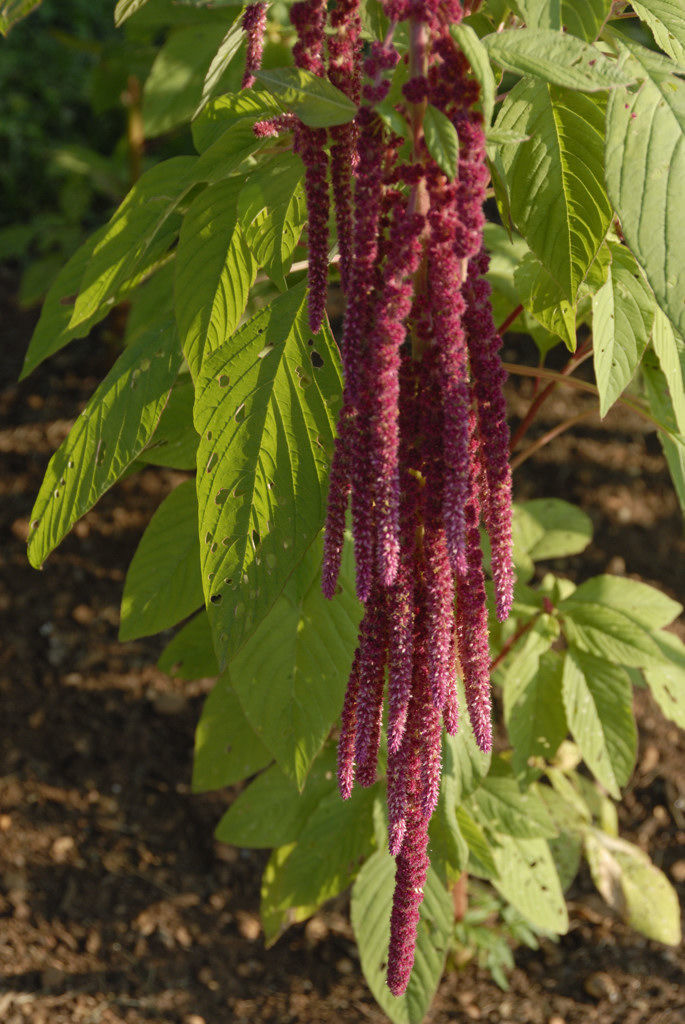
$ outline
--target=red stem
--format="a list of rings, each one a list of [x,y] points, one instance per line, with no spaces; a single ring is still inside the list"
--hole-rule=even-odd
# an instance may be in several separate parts
[[[513,451],[527,432],[544,402],[554,391],[558,385],[558,381],[551,381],[533,400],[526,414],[511,438],[509,451]],[[561,372],[564,375],[570,375],[591,353],[591,339],[587,339],[571,357]]]
[[[505,332],[523,311],[523,305],[518,305],[506,318],[498,328],[497,332],[501,337]]]

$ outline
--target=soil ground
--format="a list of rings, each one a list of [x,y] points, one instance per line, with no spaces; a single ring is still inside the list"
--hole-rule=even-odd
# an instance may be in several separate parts
[[[75,343],[20,385],[15,383],[34,317],[16,310],[12,276],[0,276],[0,306],[4,318],[0,407],[0,482],[3,546],[0,555],[0,703],[0,1020],[7,1024],[187,1024],[384,1022],[363,980],[342,898],[306,925],[293,928],[271,949],[265,950],[258,920],[259,883],[264,854],[215,845],[211,833],[231,794],[192,795],[189,788],[193,731],[210,681],[181,685],[153,667],[164,638],[121,645],[116,640],[119,602],[126,567],[150,514],[183,475],[151,468],[115,487],[75,529],[39,574],[26,563],[25,540],[31,506],[48,459],[115,355],[103,331],[95,341]],[[683,1021],[685,954],[635,935],[610,915],[583,873],[570,892],[572,924],[568,935],[538,951],[518,950],[509,992],[502,992],[474,962],[447,971],[427,1020],[431,1024],[478,1021],[500,1024],[676,1024]],[[581,504],[596,524],[595,541],[584,555],[552,567],[578,580],[604,570],[643,578],[682,599],[683,527],[657,441],[634,415],[620,409],[603,424],[590,419],[527,461],[516,474],[516,498],[555,495]],[[685,736],[664,719],[646,692],[636,698],[641,737],[638,764],[620,812],[622,834],[647,849],[685,897]],[[546,404],[538,433],[584,408],[589,399],[564,388]],[[512,421],[528,407],[532,383],[514,379],[509,390]]]

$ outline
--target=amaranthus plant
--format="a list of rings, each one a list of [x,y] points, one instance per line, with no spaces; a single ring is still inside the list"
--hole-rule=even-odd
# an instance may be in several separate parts
[[[685,725],[685,646],[665,627],[683,610],[676,602],[641,583],[601,575],[579,585],[536,569],[535,563],[580,552],[591,540],[590,520],[565,502],[541,499],[513,507],[511,471],[549,438],[521,447],[542,404],[556,386],[577,386],[597,394],[601,416],[623,401],[658,430],[681,503],[685,506],[685,266],[678,228],[685,185],[685,22],[669,3],[435,1],[427,0],[298,0],[284,16],[261,1],[239,9],[120,0],[116,20],[174,25],[144,86],[143,118],[149,137],[190,121],[195,152],[147,169],[109,222],[74,255],[48,294],[23,372],[94,326],[119,302],[130,305],[124,351],[51,461],[32,516],[29,558],[38,567],[76,521],[122,475],[150,463],[196,472],[166,498],[148,526],[128,571],[120,615],[123,641],[169,629],[205,605],[171,640],[158,664],[183,678],[218,676],[198,727],[193,785],[200,791],[252,779],[216,827],[219,840],[274,849],[262,879],[262,920],[268,942],[352,883],[352,919],[364,972],[377,999],[394,1021],[419,1021],[429,1005],[455,934],[453,888],[465,893],[468,874],[484,879],[537,931],[561,935],[569,925],[564,898],[584,852],[600,892],[632,925],[664,943],[679,941],[678,901],[666,878],[641,851],[617,837],[614,803],[632,772],[636,748],[631,687],[647,682],[666,715]],[[503,390],[508,371],[537,377],[539,390],[510,439]],[[538,368],[501,363],[501,335],[507,330],[531,334],[541,354]],[[330,283],[339,283],[345,300],[344,324],[336,342],[325,313]],[[176,96],[162,74],[174,59],[188,65]],[[563,373],[549,369],[546,356],[561,343],[571,352]],[[492,716],[491,686],[501,688],[503,722]],[[592,355],[595,384],[574,373]],[[188,49],[201,34],[208,52]]]

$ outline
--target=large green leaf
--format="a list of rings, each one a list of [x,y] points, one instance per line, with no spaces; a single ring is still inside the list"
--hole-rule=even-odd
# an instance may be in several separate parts
[[[576,314],[574,306],[565,297],[562,287],[551,275],[547,269],[533,253],[527,252],[515,272],[514,280],[520,302],[543,328],[562,339],[567,348],[573,352],[576,347]]]
[[[192,787],[194,792],[205,792],[229,786],[260,771],[272,760],[272,756],[253,731],[245,717],[239,702],[226,676],[221,676],[205,701],[195,735]]]
[[[196,166],[196,159],[189,156],[177,156],[158,164],[142,175],[114,214],[106,228],[97,233],[97,241],[87,261],[69,324],[72,329],[81,325],[117,294],[121,284],[139,269],[156,238],[168,235],[167,245],[171,244],[179,226],[173,214],[188,188],[188,178]]]
[[[675,333],[670,322],[661,310],[657,308],[653,326],[652,339],[653,347],[667,382],[676,425],[679,432],[685,436],[685,341]]]
[[[16,23],[26,17],[33,10],[41,4],[42,0],[5,0],[0,6],[0,32],[4,37]]]
[[[305,194],[302,182],[304,170],[301,158],[283,153],[279,158],[257,167],[250,175],[240,194],[238,205],[238,215],[247,242],[258,264],[282,291],[286,289],[285,275],[290,268],[292,257],[307,218]]]
[[[238,198],[244,181],[240,176],[211,185],[193,201],[183,221],[176,258],[175,299],[176,318],[183,350],[192,374],[196,379],[207,356],[227,341],[235,330],[244,312],[257,268],[238,221]]]
[[[224,81],[225,73],[239,50],[244,37],[242,25],[243,16],[241,11],[227,30],[204,76],[200,100],[195,112],[194,117],[203,109],[213,95],[221,89]],[[242,6],[240,3],[235,6]]]
[[[607,282],[594,293],[592,300],[593,314],[593,351],[595,371],[600,400],[600,415],[604,416],[632,379],[647,346],[652,330],[656,308],[652,294],[644,282],[632,255],[623,245],[611,242],[609,246],[611,260]]]
[[[223,133],[241,121],[249,120],[251,124],[279,113],[281,108],[269,93],[252,88],[250,90],[226,94],[210,101],[194,119],[191,126],[193,142],[198,152],[203,153],[220,138]]]
[[[653,636],[634,619],[617,608],[605,604],[576,600],[574,593],[557,607],[563,621],[563,628],[567,639],[583,650],[613,663],[630,667],[643,667],[663,664],[664,658]]]
[[[631,5],[640,18],[647,23],[653,34],[657,45],[676,61],[685,67],[685,12],[681,0],[640,0]]]
[[[389,991],[386,980],[391,908],[395,877],[395,862],[389,854],[379,851],[372,855],[360,871],[352,890],[351,917],[363,973],[376,1000],[394,1024],[420,1024],[431,1003],[441,977],[452,933],[454,913],[450,898],[436,872],[429,868],[417,931],[415,962],[406,993],[397,999]]]
[[[558,654],[549,650],[541,654],[535,648],[529,653],[526,646],[507,673],[503,692],[505,721],[513,749],[512,764],[515,771],[523,771],[531,758],[544,758],[551,761],[568,730],[561,694],[562,660]]]
[[[595,776],[615,798],[620,798],[620,786],[626,783],[632,771],[636,754],[637,736],[632,710],[632,690],[629,679],[624,670],[572,645],[566,652],[563,673],[563,695],[566,714],[571,732],[579,747],[585,761]]]
[[[116,26],[120,26],[126,20],[138,11],[149,0],[118,0],[114,13],[114,21]]]
[[[178,28],[171,33],[158,53],[146,80],[143,92],[143,125],[146,137],[154,138],[191,119],[202,98],[206,72],[224,39],[226,29],[225,25],[211,23]]]
[[[514,87],[504,102],[496,123],[496,127],[529,136],[529,140],[516,146],[503,146],[500,153],[501,168],[507,183],[511,216],[515,225],[561,290],[564,297],[572,304],[597,255],[611,221],[611,208],[604,187],[603,146],[604,101],[596,97],[566,91],[539,81],[525,80]]]
[[[156,666],[165,673],[187,680],[218,676],[219,670],[212,643],[211,631],[207,614],[204,609],[182,627],[165,648]]]
[[[652,667],[644,670],[644,675],[654,697],[665,716],[678,724],[681,728],[685,729],[685,645],[674,633],[662,632],[657,636],[657,641],[662,651],[668,658],[668,662],[659,667]]]
[[[548,499],[534,499],[515,506],[514,511],[513,530],[515,547],[525,552],[535,561],[557,558],[579,553],[584,550],[591,541],[593,529],[591,519],[582,510],[561,499],[546,498]]]
[[[490,879],[494,878],[498,873],[492,854],[491,845],[481,826],[466,810],[463,805],[456,808],[455,815],[459,830],[467,845],[469,854],[468,869],[470,873],[479,877]]]
[[[325,796],[309,816],[288,856],[281,859],[267,889],[262,890],[261,912],[263,916],[273,919],[280,915],[285,916],[289,908],[298,906],[317,907],[326,900],[336,896],[350,884],[357,872],[360,864],[372,853],[374,845],[373,810],[378,790],[377,786],[370,789],[355,789],[350,799],[343,801],[337,790]]]
[[[561,0],[515,0],[514,5],[527,27],[535,29],[553,29],[557,30],[561,28]]]
[[[516,838],[551,838],[557,834],[557,828],[548,814],[545,806],[532,790],[522,792],[513,777],[502,776],[486,778],[471,798],[470,805],[477,812],[473,815],[483,826]]]
[[[678,895],[663,872],[653,864],[647,854],[633,844],[593,829],[585,832],[585,852],[594,882],[609,906],[633,928],[652,939],[676,947],[681,942],[680,914]]]
[[[294,782],[286,776],[276,764],[263,772],[241,792],[217,825],[215,835],[220,841],[251,848],[270,848],[295,842],[309,817],[321,801],[336,789],[335,774],[335,750],[329,749],[318,759],[309,775],[304,791],[300,792]]]
[[[155,166],[140,178],[111,219],[104,233],[100,235],[84,274],[69,325],[72,329],[87,320],[106,303],[111,303],[119,293],[123,283],[140,271],[154,251],[167,249],[175,238],[179,226],[177,210],[184,197],[199,184],[220,181],[232,175],[252,152],[262,144],[254,136],[251,120],[245,117],[220,134],[199,157],[174,157]]]
[[[650,629],[658,629],[671,623],[683,610],[682,606],[657,589],[646,584],[629,578],[610,575],[598,575],[579,585],[572,595],[566,600],[567,607],[577,602],[605,605],[624,613]]]
[[[72,527],[123,474],[144,448],[153,433],[179,370],[182,356],[173,324],[166,323],[145,335],[125,350],[95,392],[73,426],[68,436],[51,459],[31,514],[31,527],[28,543],[28,557],[33,566],[38,567]]]
[[[148,444],[139,457],[143,461],[155,465],[184,470],[195,469],[198,437],[194,429],[192,415],[194,399],[194,388],[189,374],[181,373],[175,382],[157,427]]]
[[[143,535],[127,572],[121,606],[120,640],[126,641],[157,633],[178,623],[203,604],[203,593],[200,572],[200,555],[197,531],[197,501],[194,480],[189,480],[182,483],[167,496],[154,514]]]
[[[198,489],[203,581],[220,665],[233,656],[275,602],[292,570],[297,566],[323,525],[329,461],[341,391],[341,380],[337,350],[327,324],[312,338],[307,319],[307,302],[304,286],[298,286],[263,309],[205,362],[197,387],[195,423],[201,438],[198,454]]]
[[[563,935],[568,930],[568,915],[558,874],[547,842],[542,838],[520,839],[499,834],[497,838],[499,844],[492,847],[492,853],[498,872],[492,883],[505,899],[510,903],[534,926],[545,931]]]
[[[682,335],[685,331],[685,257],[681,240],[685,231],[685,207],[681,199],[685,191],[685,81],[675,76],[655,75],[645,67],[645,79],[637,91],[620,89],[610,96],[607,112],[606,153],[606,179],[608,191],[619,218],[625,239],[643,269],[660,305]],[[632,61],[638,63],[640,59],[633,54]]]
[[[613,0],[562,0],[561,9],[563,24],[567,32],[578,37],[591,41],[595,40],[608,17]]]
[[[357,107],[350,99],[327,80],[303,69],[291,67],[257,71],[255,77],[284,107],[293,111],[303,123],[312,128],[324,128],[350,122],[357,114]]]
[[[231,680],[249,721],[261,740],[272,752],[283,771],[302,787],[312,761],[319,751],[340,711],[356,643],[361,607],[355,596],[353,555],[350,544],[345,548],[337,595],[330,602],[322,594],[320,580],[322,545],[318,541],[308,551],[273,607],[230,663]]]
[[[494,33],[485,37],[482,41],[492,60],[509,70],[524,75],[535,76],[549,83],[566,89],[593,92],[610,89],[629,84],[635,80],[633,75],[608,58],[596,48],[569,34],[542,28],[517,28]]]
[[[679,423],[676,416],[667,379],[658,364],[656,356],[649,349],[643,358],[641,370],[651,414],[665,428],[659,430],[659,437],[681,508],[685,514],[685,433],[679,431]]]

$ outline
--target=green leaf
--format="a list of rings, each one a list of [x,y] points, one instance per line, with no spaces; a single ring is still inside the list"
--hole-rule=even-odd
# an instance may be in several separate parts
[[[162,413],[159,423],[146,447],[138,458],[147,463],[183,470],[196,469],[196,455],[199,439],[194,429],[192,415],[194,399],[194,388],[189,374],[183,373],[175,381],[166,406]]]
[[[43,0],[5,0],[0,6],[0,33],[5,37],[12,27],[38,7]]]
[[[531,75],[557,86],[571,90],[590,92],[612,89],[631,84],[635,77],[608,58],[598,49],[569,34],[542,28],[517,28],[494,33],[485,37],[482,42],[487,49],[492,60],[509,70],[524,75]]]
[[[515,505],[513,529],[515,547],[526,552],[536,561],[569,556],[583,551],[591,541],[593,529],[591,519],[577,507],[560,499],[536,499]]]
[[[278,104],[269,93],[253,88],[236,94],[230,93],[210,101],[194,119],[191,126],[194,147],[202,154],[213,145],[228,130],[235,127],[242,121],[252,125],[257,121],[271,117],[281,112]]]
[[[511,217],[532,250],[561,289],[562,297],[573,303],[599,251],[610,223],[612,212],[604,187],[603,148],[604,124],[604,101],[596,97],[566,91],[539,81],[524,80],[514,87],[504,102],[495,127],[530,136],[530,141],[517,146],[501,147],[499,160],[508,188]]]
[[[364,860],[372,853],[374,847],[373,806],[378,792],[378,786],[368,789],[355,788],[349,800],[343,801],[336,790],[324,797],[307,819],[289,855],[280,863],[278,873],[270,882],[267,900],[262,893],[262,910],[270,917],[276,917],[275,910],[301,906],[315,907],[337,895],[350,884]],[[273,899],[277,892],[278,900]]]
[[[225,24],[202,24],[177,28],[168,37],[156,57],[143,89],[143,126],[146,138],[154,138],[190,120],[202,99],[206,71],[224,40]],[[242,32],[238,26],[240,34],[237,43],[241,42]]]
[[[565,297],[561,286],[550,274],[546,268],[533,253],[528,252],[515,271],[514,279],[520,302],[541,326],[561,339],[572,353],[576,348],[576,316],[574,307]]]
[[[680,911],[677,893],[665,876],[642,850],[627,841],[609,836],[597,830],[589,830],[585,835],[585,852],[594,882],[609,906],[633,928],[653,940],[677,947],[681,940]]]
[[[450,783],[449,769],[443,760],[443,766],[438,803],[430,821],[429,832],[429,843],[431,863],[446,884],[454,881],[467,866],[469,854],[468,846],[457,823],[455,802],[452,795],[453,787]],[[443,758],[446,751],[443,737]]]
[[[289,68],[262,70],[256,73],[256,79],[279,100],[284,107],[293,111],[303,123],[312,128],[324,128],[346,123],[352,120],[357,112],[357,107],[346,95],[336,88],[326,79],[320,78],[311,72],[298,68]]]
[[[261,143],[254,137],[251,120],[244,118],[222,133],[200,157],[175,157],[155,166],[141,177],[115,213],[98,241],[85,271],[69,326],[73,328],[89,318],[105,303],[112,303],[124,283],[140,270],[152,252],[166,250],[176,237],[179,221],[176,211],[183,198],[200,183],[220,181],[229,177]]]
[[[215,677],[219,675],[219,670],[212,644],[211,632],[206,611],[203,610],[182,627],[165,648],[157,663],[157,667],[166,674],[186,680],[194,680],[200,678]]]
[[[450,25],[450,33],[460,49],[465,55],[480,86],[480,100],[486,129],[490,126],[495,105],[496,85],[487,50],[478,36],[471,26],[466,24]]]
[[[292,258],[306,220],[306,202],[302,180],[304,171],[301,159],[295,155],[281,154],[278,158],[261,165],[251,173],[240,194],[238,205],[238,216],[246,241],[258,264],[282,291],[286,290],[285,276],[290,268]]]
[[[143,535],[127,572],[122,600],[119,639],[125,641],[155,634],[178,623],[202,605],[203,595],[200,571],[200,552],[197,531],[197,502],[194,480],[189,480],[182,483],[167,496],[154,514]]]
[[[330,601],[323,596],[320,583],[322,543],[318,540],[308,551],[273,607],[230,663],[231,679],[249,721],[261,740],[272,752],[283,771],[301,787],[312,763],[340,712],[356,643],[361,607],[355,596],[353,555],[350,544],[345,548],[337,595]]]
[[[211,98],[221,87],[223,76],[238,52],[244,37],[242,22],[243,16],[241,11],[226,32],[204,76],[200,100],[194,114],[195,118],[204,108]]]
[[[454,180],[457,174],[459,157],[459,140],[456,129],[450,119],[443,113],[432,105],[427,104],[424,116],[423,126],[426,145],[431,156],[450,181]]]
[[[668,662],[659,667],[651,667],[644,670],[645,678],[657,703],[666,717],[685,729],[685,646],[677,636],[669,632],[663,632],[658,635],[657,642],[662,651],[668,658]]]
[[[476,789],[489,770],[491,759],[491,753],[481,751],[476,742],[468,715],[465,713],[466,703],[462,681],[458,679],[457,684],[459,707],[464,710],[456,736],[444,736],[445,761],[445,777],[449,778],[450,797],[457,806]]]
[[[656,309],[653,297],[643,280],[633,257],[623,245],[610,242],[611,262],[607,282],[592,296],[594,365],[600,400],[600,414],[603,418],[632,379],[650,338]]]
[[[634,11],[651,29],[657,45],[682,66],[685,66],[685,13],[680,0],[642,0],[631,4]]]
[[[653,636],[633,619],[617,608],[598,603],[576,600],[574,594],[557,607],[563,621],[563,629],[568,641],[598,658],[629,667],[643,667],[663,664],[664,658]]]
[[[471,799],[471,805],[477,807],[476,817],[483,825],[500,833],[523,839],[534,838],[551,838],[557,834],[557,830],[544,805],[533,791],[521,792],[515,780],[509,777],[492,777],[484,780]]]
[[[281,892],[282,869],[296,847],[297,843],[288,843],[273,850],[262,874],[261,886],[260,917],[264,933],[265,945],[268,950],[288,927],[306,920],[316,912],[317,905],[292,906],[289,895]]]
[[[125,350],[97,389],[76,421],[68,436],[51,459],[31,514],[31,527],[28,543],[28,558],[33,567],[39,567],[70,529],[128,469],[148,442],[154,431],[180,367],[181,354],[175,329],[167,322]]]
[[[183,221],[176,258],[175,297],[176,318],[183,350],[194,378],[199,374],[204,360],[230,338],[244,313],[257,268],[238,221],[238,198],[244,181],[240,176],[211,185],[193,201]]]
[[[308,326],[304,284],[284,294],[262,310],[206,361],[197,388],[195,424],[201,439],[198,454],[198,489],[203,580],[220,665],[236,652],[273,605],[288,578],[323,525],[329,461],[341,391],[341,378],[336,344],[326,324],[314,338]]]
[[[523,771],[531,758],[542,758],[551,760],[568,731],[562,698],[561,686],[563,663],[559,655],[551,650],[541,653],[533,647],[531,654],[525,648],[507,673],[503,694],[505,720],[512,746],[512,767],[517,773]],[[526,640],[526,646],[534,641]]]
[[[678,425],[665,375],[661,370],[653,353],[648,350],[643,358],[641,370],[651,414],[663,427],[658,434],[682,511],[685,513],[685,434],[678,432]]]
[[[657,589],[646,584],[629,578],[609,575],[599,575],[580,584],[566,603],[567,607],[577,602],[604,605],[624,613],[650,629],[658,629],[671,623],[683,610],[682,606]]]
[[[646,69],[646,77],[638,91],[619,90],[610,96],[607,112],[606,151],[606,179],[608,191],[619,218],[625,239],[643,269],[661,307],[681,334],[685,332],[685,258],[681,241],[685,230],[685,208],[681,200],[685,190],[685,82],[676,77],[655,76]]]
[[[685,434],[685,341],[675,333],[669,320],[661,310],[656,307],[652,336],[652,342],[662,370],[667,382],[676,425],[680,434]]]
[[[302,794],[293,781],[286,777],[276,764],[263,772],[241,792],[217,825],[215,835],[219,841],[250,848],[270,848],[296,842],[305,823],[323,798],[335,791],[335,752],[330,748],[316,761]]]
[[[515,0],[514,5],[528,28],[541,29],[553,29],[557,30],[561,28],[561,0]]]
[[[394,998],[387,987],[386,977],[391,908],[395,876],[395,861],[389,854],[379,851],[372,855],[362,868],[353,887],[351,905],[351,918],[364,975],[376,1000],[394,1024],[420,1024],[431,1003],[441,977],[453,927],[453,910],[450,899],[436,872],[429,867],[417,931],[416,952],[414,966],[405,995]]]
[[[148,2],[148,0],[118,0],[114,13],[114,22],[117,27],[122,24]]]
[[[611,0],[562,0],[562,22],[567,32],[590,42],[597,38],[610,13],[611,5]]]
[[[196,731],[192,781],[193,792],[206,792],[229,786],[262,770],[271,760],[271,755],[249,726],[239,702],[226,677],[221,676],[205,701]],[[201,620],[199,615],[193,622]]]
[[[461,833],[467,844],[469,852],[468,870],[471,874],[488,879],[494,878],[498,873],[491,851],[491,846],[480,825],[471,817],[463,806],[458,806],[455,813],[457,824]]]
[[[571,645],[565,654],[562,684],[565,710],[571,732],[579,747],[585,761],[595,776],[615,798],[620,798],[620,786],[626,783],[632,771],[636,754],[637,736],[632,710],[632,690],[629,679],[623,669]]]
[[[498,875],[491,882],[502,896],[518,910],[535,928],[555,934],[564,934],[568,929],[568,915],[558,874],[547,842],[542,838],[522,839],[498,835],[498,845],[491,848]]]

